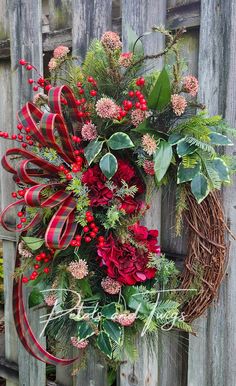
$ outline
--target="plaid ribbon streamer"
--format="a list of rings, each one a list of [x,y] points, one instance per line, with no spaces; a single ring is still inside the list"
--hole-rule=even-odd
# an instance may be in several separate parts
[[[66,183],[58,182],[60,169],[39,156],[25,149],[12,148],[7,150],[2,159],[2,167],[13,175],[13,179],[21,181],[29,186],[25,193],[24,197],[7,206],[1,214],[0,221],[3,227],[9,231],[23,232],[39,223],[42,219],[42,208],[53,208],[54,212],[45,233],[45,243],[48,248],[57,249],[67,249],[76,231],[75,214],[76,202],[71,192],[65,192]],[[78,124],[81,120],[78,114],[78,108],[72,90],[67,86],[53,87],[49,92],[49,100],[50,112],[43,112],[31,102],[26,103],[18,114],[19,119],[24,127],[29,127],[32,137],[43,146],[54,149],[68,165],[75,161],[74,151],[71,140],[71,135],[75,135],[78,128]],[[19,338],[27,351],[36,358],[46,363],[57,365],[69,365],[79,358],[63,359],[57,358],[48,352],[39,343],[30,326],[24,305],[21,280],[15,280],[13,290],[13,306],[15,323]],[[29,223],[19,230],[7,221],[9,211],[18,206],[38,207],[39,211]],[[54,191],[51,196],[45,199],[42,196],[42,190],[52,187]],[[67,107],[70,119],[68,124],[62,103],[62,98]],[[19,266],[19,256],[17,253],[16,266]],[[59,136],[60,142],[59,144],[55,134]],[[18,160],[15,167],[13,159]],[[43,183],[38,182],[43,178]],[[45,179],[51,180],[45,183]]]

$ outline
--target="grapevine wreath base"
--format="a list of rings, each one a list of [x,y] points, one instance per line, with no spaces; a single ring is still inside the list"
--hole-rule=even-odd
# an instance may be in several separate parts
[[[185,214],[186,221],[189,226],[189,249],[188,254],[185,260],[180,287],[184,289],[191,288],[200,270],[202,274],[201,277],[198,294],[190,299],[183,307],[186,318],[184,319],[190,323],[201,315],[212,302],[216,296],[221,282],[224,276],[227,263],[227,250],[225,240],[225,231],[228,230],[225,223],[224,214],[219,194],[215,192],[210,194],[201,204],[197,204],[195,199],[190,193],[188,196],[188,210]]]
[[[236,131],[228,126],[220,116],[209,117],[202,104],[197,101],[198,81],[193,75],[184,76],[179,49],[183,29],[174,35],[162,28],[154,27],[152,33],[159,32],[165,35],[167,43],[165,50],[155,55],[145,56],[141,40],[130,33],[130,52],[122,53],[122,43],[116,33],[108,31],[98,40],[93,41],[81,66],[70,56],[68,47],[60,46],[55,49],[49,64],[50,78],[43,78],[31,64],[22,58],[18,63],[36,79],[29,77],[28,82],[35,92],[42,90],[18,112],[18,135],[0,131],[0,137],[17,142],[21,146],[9,148],[2,160],[2,165],[12,176],[19,189],[11,194],[15,201],[2,211],[0,221],[6,230],[20,233],[14,278],[13,308],[17,332],[26,350],[38,359],[51,364],[69,365],[78,358],[66,359],[72,346],[78,349],[81,367],[89,346],[95,347],[113,370],[122,360],[125,354],[131,361],[136,358],[136,336],[140,333],[152,342],[160,330],[178,329],[192,333],[191,322],[203,313],[213,300],[224,275],[227,259],[227,250],[224,236],[227,229],[219,193],[221,187],[230,183],[236,162],[219,151],[218,147],[233,145],[230,138]],[[176,233],[180,235],[183,221],[189,229],[189,248],[182,273],[178,271],[174,262],[161,254],[157,229],[149,229],[141,223],[150,206],[153,189],[176,185]],[[30,327],[23,299],[23,286],[30,287],[29,306],[46,308],[42,331],[48,338],[48,350],[42,347]],[[156,59],[167,54],[167,65],[160,71],[153,70],[141,76],[147,68],[146,61]],[[10,224],[8,214],[18,208],[16,225]],[[55,357],[58,347],[62,347],[62,358]]]

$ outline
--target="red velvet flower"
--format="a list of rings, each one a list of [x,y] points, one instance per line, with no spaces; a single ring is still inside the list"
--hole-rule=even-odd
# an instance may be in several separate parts
[[[116,280],[127,285],[132,285],[138,282],[143,282],[154,277],[155,275],[156,269],[147,267],[149,260],[149,252],[155,253],[159,252],[159,246],[157,246],[157,236],[149,232],[146,227],[137,226],[135,229],[134,238],[145,246],[147,250],[140,249],[128,243],[123,244],[114,238],[112,234],[110,234],[103,247],[98,247],[98,256],[101,260],[100,266],[105,266],[107,275]]]
[[[120,209],[124,209],[127,214],[130,214],[136,211],[141,209],[142,205],[142,201],[136,199],[139,195],[145,191],[144,186],[138,176],[136,176],[135,168],[127,162],[120,159],[118,162],[118,169],[114,176],[112,180],[117,186],[119,189],[122,185],[122,180],[124,180],[129,186],[136,185],[138,189],[138,191],[134,197],[129,196],[125,196],[121,201]],[[102,172],[98,164],[96,164],[83,173],[82,182],[86,184],[89,189],[89,195],[91,206],[101,206],[108,205],[110,200],[113,198],[113,193],[105,184],[107,179]]]

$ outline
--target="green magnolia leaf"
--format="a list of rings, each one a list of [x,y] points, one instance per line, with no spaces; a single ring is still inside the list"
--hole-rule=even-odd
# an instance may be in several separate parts
[[[139,309],[139,313],[141,313],[145,315],[149,315],[151,311],[149,305],[146,300],[143,296],[142,293],[139,292],[139,289],[133,286],[127,286],[124,290],[124,296],[127,304],[131,309],[135,311],[138,309]]]
[[[179,164],[177,175],[177,183],[179,184],[184,182],[191,181],[200,171],[200,162],[198,162],[194,167],[190,168],[185,168],[181,162],[180,165]]]
[[[191,182],[191,189],[198,203],[200,203],[205,199],[209,192],[209,187],[207,178],[201,173],[199,173],[199,174],[195,176]]]
[[[77,322],[78,330],[78,336],[80,340],[85,339],[86,339],[91,336],[95,333],[91,326],[85,321],[79,321]]]
[[[123,332],[122,327],[118,324],[110,320],[104,320],[103,325],[102,323],[103,329],[109,337],[111,339],[117,343],[119,343],[121,339],[122,333]]]
[[[99,164],[100,168],[105,176],[109,179],[113,177],[113,176],[116,172],[118,168],[118,163],[116,158],[113,154],[109,153],[106,153],[101,159]]]
[[[99,333],[97,337],[97,345],[100,350],[110,358],[112,357],[112,348],[110,340],[108,335],[103,331]]]
[[[219,158],[214,158],[216,159],[208,160],[207,159],[207,164],[213,169],[217,172],[218,175],[220,180],[224,182],[230,182],[229,169],[226,164],[223,160]]]
[[[29,308],[31,308],[40,304],[44,302],[44,297],[42,292],[38,291],[38,289],[34,288],[31,292],[29,296],[28,301]]]
[[[177,153],[180,157],[194,153],[198,148],[197,146],[193,145],[190,144],[183,139],[184,140],[179,141],[177,145]]]
[[[78,280],[78,285],[80,288],[84,296],[92,296],[92,292],[90,284],[88,279],[86,278]]]
[[[219,133],[213,132],[209,135],[211,142],[210,142],[212,145],[227,146],[227,145],[232,146],[233,144],[233,142],[226,136]]]
[[[42,239],[34,237],[22,237],[23,240],[27,246],[28,247],[33,251],[35,251],[39,249],[39,248],[43,246],[44,242],[45,242],[44,239]]]
[[[154,155],[154,165],[155,175],[158,182],[160,182],[166,173],[171,162],[173,151],[172,152],[172,147],[168,142],[164,141],[160,141],[160,143]]]
[[[108,145],[111,149],[116,150],[124,149],[134,147],[134,145],[132,141],[128,135],[122,132],[117,132],[110,137],[107,143],[108,143]]]
[[[183,135],[178,133],[174,133],[170,135],[168,141],[171,145],[175,145],[176,144],[185,138],[185,135],[183,138]]]
[[[169,76],[165,68],[163,68],[148,98],[148,108],[153,109],[158,108],[156,109],[160,111],[170,102],[171,96],[171,89]]]
[[[108,304],[104,306],[103,307],[101,310],[101,315],[109,319],[109,318],[113,318],[112,317],[116,312],[116,303],[113,302],[113,303]]]
[[[93,140],[95,141],[91,141],[84,150],[84,154],[89,164],[89,166],[100,152],[102,149],[104,141]]]

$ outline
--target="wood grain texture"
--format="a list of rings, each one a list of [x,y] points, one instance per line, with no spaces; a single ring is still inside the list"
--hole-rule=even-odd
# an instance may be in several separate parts
[[[177,29],[181,27],[191,28],[200,26],[200,0],[199,1],[185,2],[176,2],[169,6],[167,10],[167,22],[168,28],[173,29]]]
[[[189,345],[188,386],[209,386],[231,386],[236,384],[236,376],[234,360],[234,354],[236,342],[236,284],[235,280],[236,270],[236,246],[234,240],[230,247],[230,262],[225,279],[221,286],[218,299],[208,311],[207,316],[196,321],[196,329],[199,338],[190,337]],[[230,124],[235,127],[236,123],[235,107],[236,89],[235,81],[236,61],[235,45],[236,41],[236,28],[235,24],[236,10],[236,3],[230,0],[222,1],[205,0],[202,2],[201,17],[199,67],[200,97],[207,105],[210,114],[222,113]],[[226,219],[233,233],[236,234],[236,220],[235,213],[236,201],[235,182],[231,187],[227,187],[224,192],[224,203]],[[232,146],[226,153],[235,155],[236,147]],[[201,367],[202,371],[197,371]]]
[[[111,29],[112,11],[112,0],[72,0],[72,39],[73,53],[80,58],[84,58],[87,48],[90,42],[94,38],[100,38],[103,33]]]
[[[72,20],[72,13],[71,0],[49,0],[49,26],[51,31],[57,31],[71,26]]]
[[[20,1],[14,0],[9,0],[9,12],[11,16],[10,21],[11,58],[12,78],[12,95],[13,117],[14,128],[16,125],[16,114],[19,108],[28,100],[32,99],[32,89],[27,82],[27,77],[38,77],[34,72],[30,73],[22,69],[18,64],[18,59],[23,58],[35,65],[42,74],[42,43],[41,20],[41,2],[36,0],[28,1],[24,0]],[[19,371],[19,385],[30,386],[34,384],[37,379],[39,385],[44,385],[46,381],[45,376],[45,365],[41,362],[35,359],[26,352],[23,346],[19,345],[19,353],[18,357]],[[32,326],[38,336],[40,331],[39,324],[39,320],[40,312],[29,312]],[[15,252],[11,249],[11,257],[13,260]],[[45,340],[42,338],[41,343]]]

